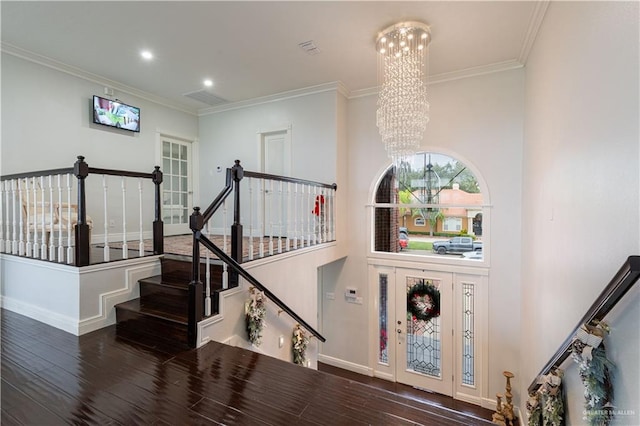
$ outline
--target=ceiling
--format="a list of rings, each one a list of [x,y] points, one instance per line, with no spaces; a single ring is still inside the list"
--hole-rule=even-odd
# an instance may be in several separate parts
[[[154,2],[150,1],[118,2],[107,1],[63,2],[2,1],[0,5],[2,50],[74,73],[118,90],[138,95],[192,112],[208,108],[208,104],[189,98],[185,94],[204,90],[203,80],[209,77],[214,83],[208,92],[228,102],[236,102],[339,81],[352,93],[376,87],[377,64],[374,43],[378,31],[397,22],[412,20],[425,22],[431,26],[432,40],[430,47],[429,71],[431,82],[498,70],[523,66],[544,13],[546,2],[509,1],[468,1],[355,2],[350,1],[286,2],[259,1],[255,2]],[[297,45],[310,40],[319,48],[319,54],[309,55]],[[154,60],[146,61],[139,56],[142,49],[153,51]]]

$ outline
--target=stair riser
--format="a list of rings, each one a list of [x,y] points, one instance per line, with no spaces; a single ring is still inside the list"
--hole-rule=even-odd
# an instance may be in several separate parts
[[[116,318],[119,328],[126,329],[130,329],[136,331],[142,331],[147,334],[153,335],[164,340],[175,341],[183,344],[187,344],[187,326],[179,324],[164,319],[146,315],[116,307]]]
[[[162,273],[163,279],[169,281],[184,282],[189,283],[192,279],[192,264],[189,262],[171,259],[162,259]],[[211,264],[209,269],[212,282],[222,282],[222,265]],[[206,264],[201,263],[200,268],[200,280],[204,282],[206,274]]]

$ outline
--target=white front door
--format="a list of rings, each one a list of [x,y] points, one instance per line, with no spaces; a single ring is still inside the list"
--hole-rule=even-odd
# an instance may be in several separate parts
[[[416,387],[432,391],[449,396],[453,396],[453,324],[452,273],[397,268],[396,273],[395,305],[396,363],[396,381]],[[439,293],[439,312],[434,302]]]
[[[191,143],[161,135],[163,180],[162,187],[162,219],[164,223],[164,232],[166,236],[172,235],[187,234],[191,232],[189,228],[189,217],[192,206],[192,183],[191,178],[192,174]]]
[[[266,180],[263,195],[263,207],[262,211],[263,223],[263,235],[267,236],[282,237],[287,236],[286,229],[287,219],[286,215],[288,211],[287,206],[287,184],[280,181]],[[288,132],[286,131],[275,132],[262,134],[261,142],[262,144],[262,172],[268,174],[280,176],[290,176],[290,148]]]

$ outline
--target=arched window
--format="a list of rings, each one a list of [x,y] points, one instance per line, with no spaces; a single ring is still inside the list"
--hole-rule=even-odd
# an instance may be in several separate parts
[[[483,260],[486,249],[483,234],[486,201],[481,190],[481,183],[472,170],[463,162],[449,155],[432,152],[423,152],[415,155],[399,168],[389,167],[380,180],[374,193],[374,219],[372,248],[374,252],[397,253],[448,259]]]

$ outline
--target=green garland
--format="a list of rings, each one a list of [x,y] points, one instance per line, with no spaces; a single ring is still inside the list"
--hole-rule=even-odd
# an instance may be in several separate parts
[[[300,365],[304,365],[306,358],[306,351],[309,340],[307,336],[305,331],[301,329],[300,325],[297,325],[293,331],[292,345],[293,361],[296,364]]]
[[[564,403],[565,396],[562,381],[563,372],[560,370],[556,370],[542,377],[542,383],[536,394],[530,396],[529,400],[527,401],[526,406],[528,413],[528,426],[565,426],[564,414],[565,410]]]
[[[263,293],[255,290],[250,290],[250,297],[245,303],[245,324],[249,341],[253,344],[257,346],[261,345],[262,330],[264,327],[264,321],[266,314],[266,310]]]
[[[613,408],[613,387],[611,377],[611,372],[614,368],[614,364],[607,358],[604,343],[600,342],[597,347],[590,346],[578,338],[575,338],[572,344],[572,357],[579,367],[579,371],[584,387],[585,404],[584,419],[592,426],[608,426],[614,417]],[[600,329],[608,331],[608,328],[604,323]]]
[[[440,315],[440,292],[429,280],[421,280],[408,291],[407,296],[407,310],[408,312],[414,320],[428,321]]]

